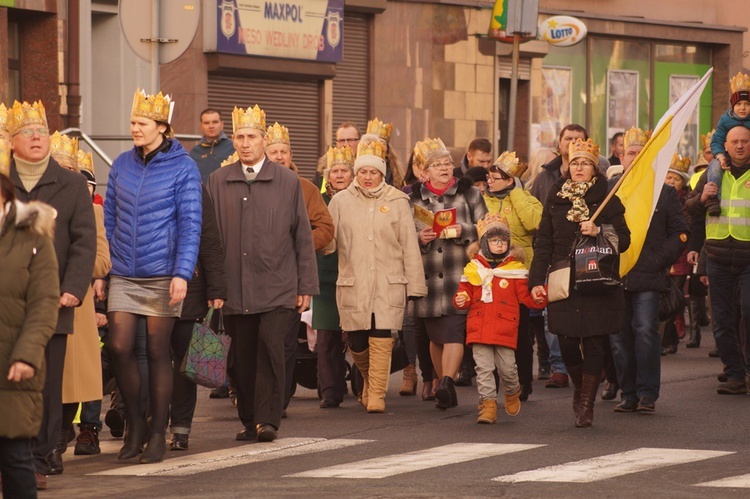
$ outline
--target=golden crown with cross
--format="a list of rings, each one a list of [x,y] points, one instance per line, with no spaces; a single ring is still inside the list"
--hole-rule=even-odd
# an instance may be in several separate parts
[[[331,168],[337,164],[343,164],[353,168],[354,160],[354,154],[351,148],[347,145],[342,147],[329,147],[329,148],[326,154],[327,168]]]
[[[131,116],[144,117],[156,121],[169,124],[171,121],[174,105],[170,95],[163,95],[161,91],[155,95],[147,95],[143,89],[137,89],[134,95],[133,103],[131,112]]]
[[[45,109],[41,101],[37,101],[32,104],[24,101],[23,103],[15,101],[12,107],[7,110],[7,130],[11,136],[15,135],[20,129],[26,126],[37,124],[48,127]]]
[[[76,170],[78,169],[77,152],[78,154],[78,139],[74,137],[70,137],[65,134],[60,134],[59,131],[55,131],[50,137],[50,152],[52,156],[61,166]]]
[[[636,127],[632,127],[624,133],[623,140],[623,146],[626,150],[630,146],[645,146],[649,139],[651,135],[651,130],[644,131]]]
[[[392,123],[387,123],[380,121],[376,116],[374,119],[369,121],[366,130],[366,134],[372,134],[377,136],[387,142],[389,141],[392,133],[393,125]]]
[[[285,126],[281,125],[276,121],[273,126],[269,126],[267,130],[267,145],[269,146],[275,144],[285,144],[290,146],[290,142],[289,131]]]
[[[235,133],[239,130],[245,128],[250,128],[259,130],[263,132],[267,132],[266,125],[266,113],[256,104],[255,106],[246,108],[246,110],[235,106],[232,115],[233,133]]]

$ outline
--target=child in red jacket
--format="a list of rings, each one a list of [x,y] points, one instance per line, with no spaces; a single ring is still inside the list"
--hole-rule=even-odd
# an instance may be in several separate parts
[[[466,266],[457,292],[454,298],[454,304],[459,310],[468,308],[466,344],[471,345],[476,366],[478,391],[480,398],[478,423],[491,424],[496,422],[497,410],[497,391],[493,371],[497,368],[505,395],[505,411],[513,417],[520,412],[520,387],[514,353],[517,345],[520,302],[530,308],[543,309],[547,300],[534,301],[529,292],[527,280],[528,273],[524,264],[524,253],[522,249],[511,246],[511,235],[506,221],[500,214],[488,214],[477,225],[479,240],[479,251]]]

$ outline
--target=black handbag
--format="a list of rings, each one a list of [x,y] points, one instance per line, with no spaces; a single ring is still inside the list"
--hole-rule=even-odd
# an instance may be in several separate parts
[[[595,236],[587,236],[578,232],[573,246],[574,288],[580,293],[590,295],[608,293],[622,287],[619,272],[619,265],[618,236],[611,225],[605,224],[600,227],[600,232]]]
[[[686,303],[685,297],[683,292],[673,279],[672,279],[667,276],[667,283],[666,288],[661,294],[659,304],[658,318],[660,322],[672,319],[685,307]]]

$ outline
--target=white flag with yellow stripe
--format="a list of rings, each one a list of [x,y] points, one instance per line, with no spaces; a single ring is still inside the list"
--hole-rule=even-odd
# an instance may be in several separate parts
[[[649,226],[671,161],[681,136],[700,99],[702,93],[713,70],[711,67],[705,75],[688,90],[665,114],[659,121],[651,137],[633,162],[616,193],[625,207],[625,218],[631,233],[631,243],[629,249],[620,256],[620,275],[623,276],[634,267],[641,253]]]

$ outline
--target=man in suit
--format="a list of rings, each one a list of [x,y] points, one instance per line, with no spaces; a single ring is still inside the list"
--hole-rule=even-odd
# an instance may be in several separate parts
[[[96,251],[96,228],[92,204],[85,177],[75,172],[62,168],[50,155],[50,134],[44,108],[40,101],[33,104],[15,102],[12,108],[8,110],[7,124],[13,155],[9,177],[14,183],[18,199],[24,203],[33,200],[47,203],[57,210],[55,233],[55,249],[59,267],[60,293],[59,313],[56,333],[48,344],[45,352],[46,376],[43,392],[44,412],[41,431],[35,442],[34,454],[38,488],[46,487],[45,475],[50,471],[48,459],[60,437],[62,422],[62,378],[67,336],[73,333],[74,308],[80,305],[85,296],[92,277]]]

